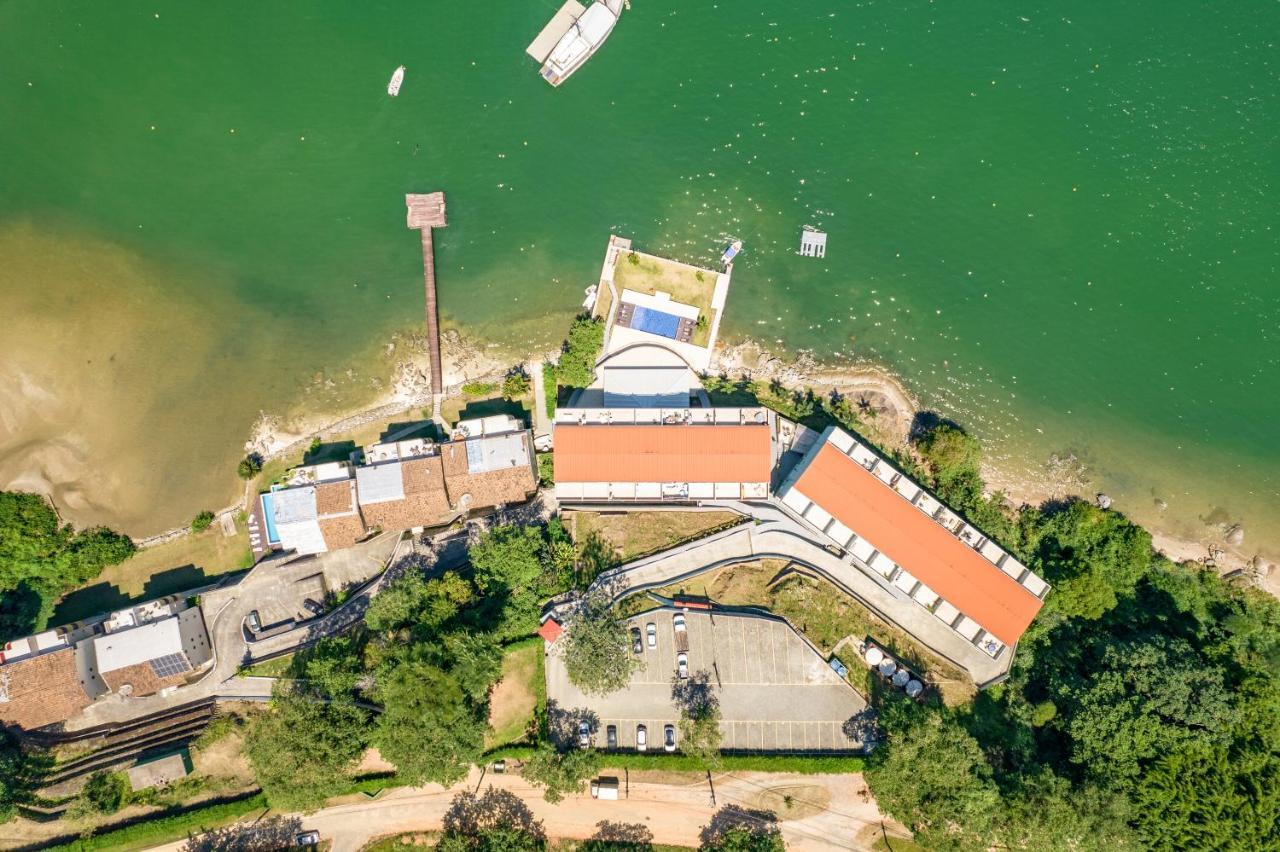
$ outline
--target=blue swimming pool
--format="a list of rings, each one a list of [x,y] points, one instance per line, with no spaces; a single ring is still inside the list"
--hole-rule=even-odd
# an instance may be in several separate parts
[[[673,339],[677,338],[681,318],[675,315],[637,305],[634,308],[630,324],[631,328]]]
[[[272,493],[266,493],[261,495],[261,500],[266,528],[267,541],[272,544],[276,544],[280,541],[278,533],[275,526],[274,517],[274,509],[272,503]]]

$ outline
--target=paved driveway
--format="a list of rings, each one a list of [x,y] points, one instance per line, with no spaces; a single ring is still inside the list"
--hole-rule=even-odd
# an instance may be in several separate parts
[[[647,636],[647,626],[654,623],[657,641],[652,649],[645,639],[641,666],[625,689],[603,696],[587,696],[570,682],[556,646],[547,658],[548,697],[565,730],[572,731],[579,718],[586,718],[593,729],[595,746],[606,747],[608,726],[615,726],[619,749],[635,748],[637,725],[646,726],[650,749],[661,749],[664,725],[678,726],[679,711],[672,694],[677,655],[682,649],[687,654],[689,674],[695,679],[703,678],[720,703],[722,748],[739,751],[849,751],[861,749],[855,725],[845,726],[866,710],[866,701],[828,666],[818,652],[784,622],[763,616],[733,613],[688,611],[684,636],[674,630],[672,608],[660,608],[632,617],[627,624]]]

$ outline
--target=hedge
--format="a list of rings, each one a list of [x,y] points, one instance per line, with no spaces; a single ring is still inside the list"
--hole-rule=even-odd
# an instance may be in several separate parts
[[[191,834],[230,823],[255,810],[264,810],[268,807],[265,795],[259,792],[243,798],[190,809],[168,815],[162,813],[140,817],[138,822],[88,837],[79,838],[48,848],[62,852],[84,852],[88,850],[104,850],[129,846],[156,845],[184,838]]]

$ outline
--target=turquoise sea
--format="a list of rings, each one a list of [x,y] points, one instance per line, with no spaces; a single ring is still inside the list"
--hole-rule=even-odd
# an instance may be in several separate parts
[[[872,2],[795,7],[754,0],[681,4],[636,0],[600,53],[559,90],[544,84],[524,49],[560,4],[552,0],[485,4],[289,2],[197,4],[8,0],[0,9],[0,302],[12,325],[1,348],[0,477],[14,484],[38,478],[79,477],[68,498],[80,515],[149,533],[236,493],[229,471],[256,416],[330,393],[373,393],[373,377],[355,370],[395,332],[421,322],[420,252],[404,222],[403,193],[445,189],[451,222],[436,238],[442,305],[449,322],[510,351],[553,343],[595,276],[610,232],[631,236],[640,248],[694,262],[712,262],[730,236],[747,244],[734,276],[726,332],[834,362],[873,360],[894,369],[925,402],[977,431],[1004,469],[1035,478],[1051,453],[1074,452],[1122,510],[1188,535],[1210,523],[1243,522],[1247,545],[1280,555],[1280,333],[1278,5],[1140,0],[1115,4]],[[797,257],[799,231],[807,223],[830,233],[824,261]],[[400,98],[384,94],[396,65],[408,66]]]

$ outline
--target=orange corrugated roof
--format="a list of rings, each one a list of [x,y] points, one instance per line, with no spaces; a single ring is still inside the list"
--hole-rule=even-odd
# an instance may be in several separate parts
[[[769,482],[772,467],[770,427],[766,424],[722,425],[701,424],[685,425],[569,425],[555,426],[555,477],[558,482]]]
[[[912,505],[874,475],[826,441],[821,450],[804,471],[795,485],[802,493],[1007,645],[1017,642],[1040,609],[1042,601]]]

